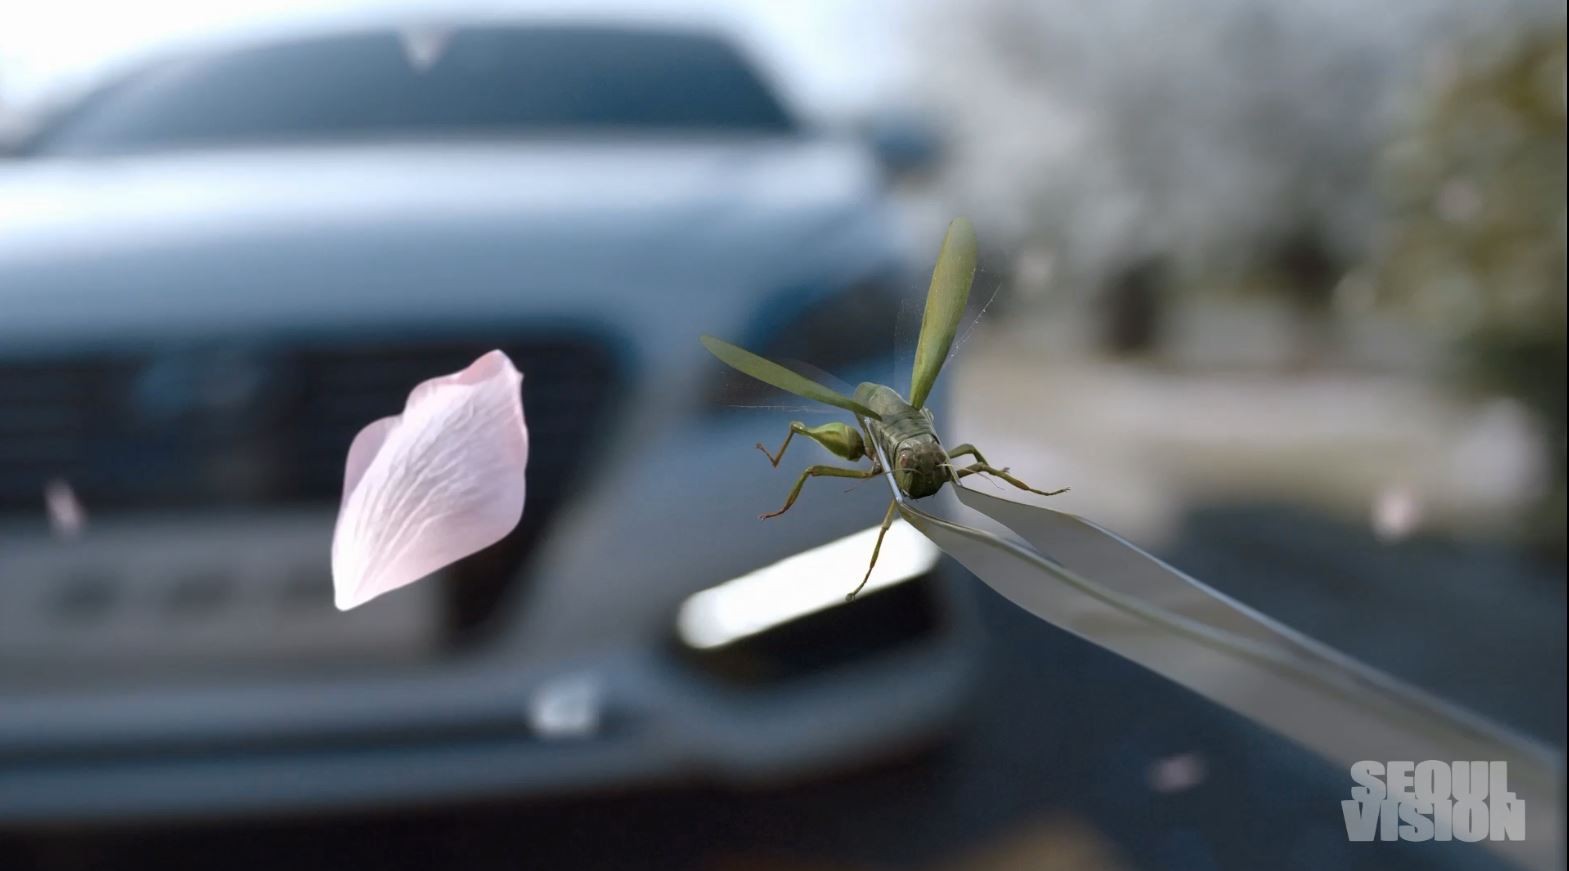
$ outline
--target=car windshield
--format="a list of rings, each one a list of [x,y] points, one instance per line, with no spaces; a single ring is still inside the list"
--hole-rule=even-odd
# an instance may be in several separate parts
[[[782,105],[740,56],[720,40],[693,34],[599,28],[539,27],[489,27],[425,34],[382,31],[313,38],[171,60],[145,67],[94,93],[45,129],[28,150],[33,153],[106,154],[175,148],[362,138],[461,137],[581,130],[608,131],[786,133],[794,128]]]

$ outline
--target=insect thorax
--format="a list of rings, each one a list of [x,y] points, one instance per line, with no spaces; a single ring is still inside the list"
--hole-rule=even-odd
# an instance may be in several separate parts
[[[869,435],[878,441],[892,466],[895,480],[903,491],[912,498],[920,498],[937,492],[948,478],[948,458],[936,435],[930,412],[924,409],[915,409],[890,387],[867,382],[856,389],[856,399],[878,413],[882,420],[872,423]]]

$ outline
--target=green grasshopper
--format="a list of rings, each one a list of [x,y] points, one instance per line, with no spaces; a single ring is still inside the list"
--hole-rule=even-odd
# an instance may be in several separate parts
[[[891,463],[894,482],[907,497],[920,498],[936,494],[946,482],[981,473],[996,476],[1018,488],[1049,497],[1066,490],[1044,491],[1029,487],[1006,470],[990,466],[979,450],[967,443],[945,451],[935,432],[933,414],[924,405],[948,354],[967,303],[977,261],[975,233],[968,220],[959,217],[948,228],[931,279],[914,361],[911,394],[907,402],[894,388],[870,382],[859,384],[851,398],[746,350],[710,336],[701,336],[701,343],[721,361],[747,375],[791,393],[856,414],[859,429],[838,421],[812,427],[795,420],[777,452],[771,454],[761,442],[756,445],[776,469],[793,437],[798,434],[814,440],[835,455],[851,462],[867,457],[873,465],[868,469],[813,465],[798,477],[782,508],[760,516],[765,519],[778,516],[791,508],[809,477],[870,478],[884,473],[876,453],[866,449],[869,442],[879,446]],[[884,516],[868,569],[860,584],[845,598],[852,599],[864,588],[878,559],[882,541],[898,510],[894,499]],[[975,462],[956,470],[952,459],[969,455]]]

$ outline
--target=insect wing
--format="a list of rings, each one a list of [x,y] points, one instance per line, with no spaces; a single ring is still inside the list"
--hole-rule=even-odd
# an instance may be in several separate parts
[[[876,419],[881,417],[862,404],[784,367],[739,347],[707,335],[699,339],[705,347],[723,362],[735,369],[761,381],[799,396],[840,408],[860,416]]]
[[[934,269],[925,307],[912,375],[910,402],[916,409],[923,406],[946,359],[966,306],[977,262],[975,233],[968,220],[959,217],[950,224]]]

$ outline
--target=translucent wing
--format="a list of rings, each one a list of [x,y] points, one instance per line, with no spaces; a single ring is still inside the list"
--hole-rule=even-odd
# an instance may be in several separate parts
[[[895,317],[892,358],[888,384],[902,396],[909,397],[911,390],[911,373],[914,367],[916,340],[919,330],[922,311],[917,309],[918,301],[910,293],[899,300],[899,306]]]
[[[912,375],[910,402],[916,409],[923,406],[945,361],[966,306],[976,266],[976,240],[972,226],[967,219],[957,218],[950,224],[934,269],[926,303]]]
[[[879,419],[879,415],[856,401],[775,363],[727,342],[705,335],[700,340],[704,346],[724,363],[756,379],[799,396],[840,408],[860,416]]]

